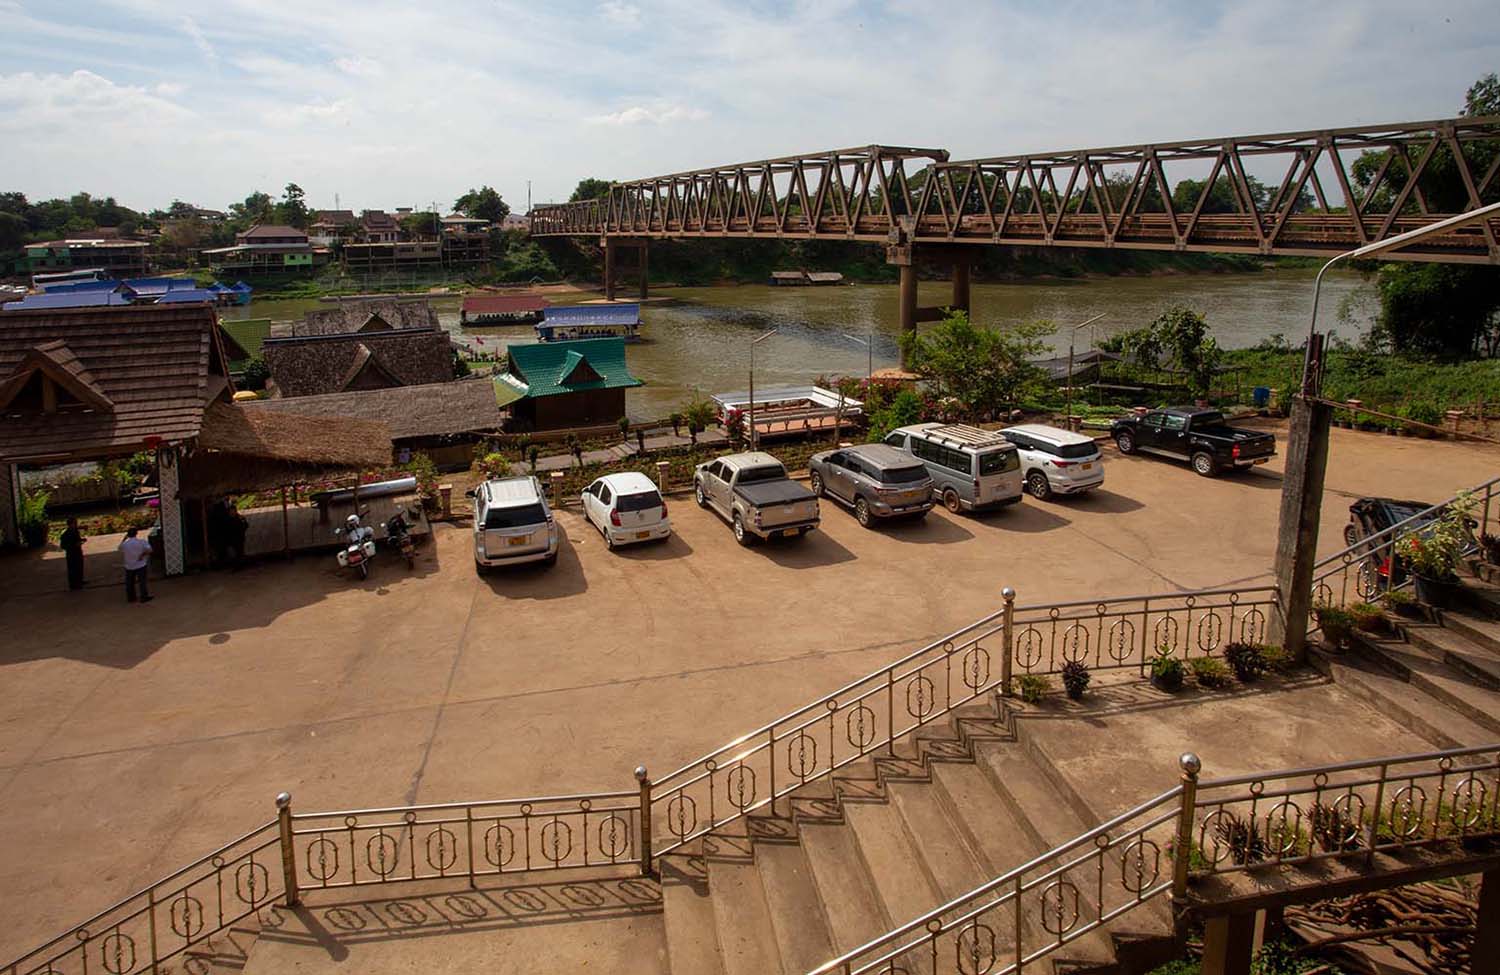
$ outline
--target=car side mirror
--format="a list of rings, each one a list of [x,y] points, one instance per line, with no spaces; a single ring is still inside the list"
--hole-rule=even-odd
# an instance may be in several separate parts
[[[465,497],[472,499],[476,496],[476,489],[470,489],[465,492]]]

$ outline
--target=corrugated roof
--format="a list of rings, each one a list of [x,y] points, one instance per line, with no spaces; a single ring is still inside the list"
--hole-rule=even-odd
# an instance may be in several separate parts
[[[189,278],[157,277],[159,278],[144,278],[128,279],[123,283],[138,295],[145,297],[158,297],[173,291],[196,289],[196,280]]]
[[[612,337],[529,345],[511,345],[507,350],[511,371],[526,387],[525,397],[531,398],[597,389],[638,387],[643,383],[628,371],[623,338]],[[581,379],[585,375],[596,378]]]
[[[167,304],[201,302],[218,303],[218,293],[208,289],[198,289],[178,289],[170,290],[161,296],[158,303]]]
[[[521,295],[471,295],[464,298],[462,304],[462,312],[469,315],[478,314],[520,314],[541,311],[549,307],[549,301],[541,295],[525,294]]]
[[[86,280],[82,281],[73,281],[49,283],[43,284],[42,289],[45,294],[56,294],[101,291],[109,292],[119,289],[120,283],[114,280]]]
[[[257,225],[250,228],[239,235],[239,239],[250,240],[269,238],[298,237],[305,239],[307,235],[302,231],[288,225]]]
[[[117,291],[81,291],[79,292],[49,293],[30,295],[20,301],[7,303],[0,307],[8,314],[21,311],[74,309],[126,305],[130,303],[129,296]]]
[[[221,320],[220,326],[251,358],[259,355],[264,341],[270,335],[271,321],[268,317],[259,319]]]
[[[382,422],[387,425],[393,440],[424,437],[486,432],[499,429],[503,420],[493,384],[482,379],[466,379],[439,383],[289,398],[261,400],[244,403],[246,409],[265,409],[310,416],[343,417]]]
[[[640,319],[640,305],[635,303],[627,304],[564,306],[548,307],[544,314],[544,321],[548,324],[556,326],[565,325],[629,325],[638,324]]]
[[[65,410],[50,414],[0,413],[0,455],[8,460],[85,458],[123,454],[144,449],[146,437],[159,437],[168,444],[191,440],[200,430],[205,405],[225,390],[214,308],[201,305],[140,305],[123,307],[9,312],[0,317],[0,378],[8,379],[26,368],[26,358],[53,341],[64,343],[75,375],[86,378],[112,405],[112,409]]]

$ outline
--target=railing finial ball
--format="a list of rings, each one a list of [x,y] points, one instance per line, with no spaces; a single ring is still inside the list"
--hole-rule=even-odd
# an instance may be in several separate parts
[[[1009,601],[1014,599],[1016,594],[1015,591],[1012,587],[1007,586],[1002,589],[1002,596],[1005,600]]]
[[[1191,776],[1195,776],[1201,771],[1202,763],[1198,755],[1191,752],[1184,752],[1179,759],[1179,763],[1181,770]]]
[[[643,765],[635,767],[634,774],[638,782],[644,782],[648,776],[647,768]]]
[[[277,809],[283,809],[289,806],[292,798],[291,793],[283,791],[276,796],[275,802]]]

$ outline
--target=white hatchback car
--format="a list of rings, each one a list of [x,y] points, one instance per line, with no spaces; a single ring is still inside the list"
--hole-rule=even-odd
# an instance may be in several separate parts
[[[587,487],[581,494],[583,508],[588,519],[600,532],[609,548],[632,543],[666,539],[672,532],[666,504],[654,483],[645,475],[637,471],[603,475]]]
[[[1099,487],[1104,481],[1104,467],[1097,443],[1088,436],[1051,426],[1038,424],[1025,424],[1003,429],[1001,433],[1017,447],[1021,462],[1023,482],[1027,491],[1039,500],[1045,500],[1056,494],[1077,494]]]

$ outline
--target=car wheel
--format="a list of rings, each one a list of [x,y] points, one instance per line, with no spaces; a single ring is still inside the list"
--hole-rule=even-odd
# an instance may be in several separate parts
[[[616,544],[608,532],[601,529],[601,534],[603,535],[606,547],[609,550],[613,550],[616,546]]]
[[[812,528],[811,526],[802,526],[797,531],[797,535],[799,538],[804,537],[811,532]]]
[[[961,500],[956,490],[952,488],[948,488],[943,492],[942,499],[945,506],[949,511],[956,514],[961,512],[962,508]]]
[[[1047,476],[1042,471],[1033,471],[1027,478],[1027,488],[1036,499],[1045,501],[1051,496],[1052,492]]]
[[[368,567],[367,563],[361,562],[359,565],[360,574],[362,579],[368,579]]]
[[[695,483],[695,499],[697,504],[702,508],[708,508],[708,502],[703,490],[701,483]]]
[[[863,498],[857,498],[855,503],[854,512],[857,520],[862,527],[871,528],[873,524],[873,519],[867,501]]]
[[[749,546],[751,537],[745,528],[741,516],[737,513],[733,516],[732,523],[732,528],[736,541],[743,546]]]
[[[1346,547],[1352,547],[1360,541],[1360,534],[1359,530],[1353,523],[1345,525],[1343,536]]]
[[[1204,477],[1214,477],[1218,472],[1217,466],[1211,454],[1200,452],[1193,455],[1192,460],[1192,467],[1197,474]]]
[[[543,564],[550,567],[556,565],[558,558],[557,552],[544,557]]]
[[[824,497],[825,492],[823,480],[819,474],[815,472],[810,475],[810,479],[809,483],[810,489],[815,496],[820,498]]]
[[[1132,454],[1136,451],[1133,436],[1129,433],[1123,432],[1116,435],[1116,445],[1120,453],[1127,455]]]
[[[475,564],[475,571],[477,577],[484,578],[488,573],[488,567],[476,561]]]

